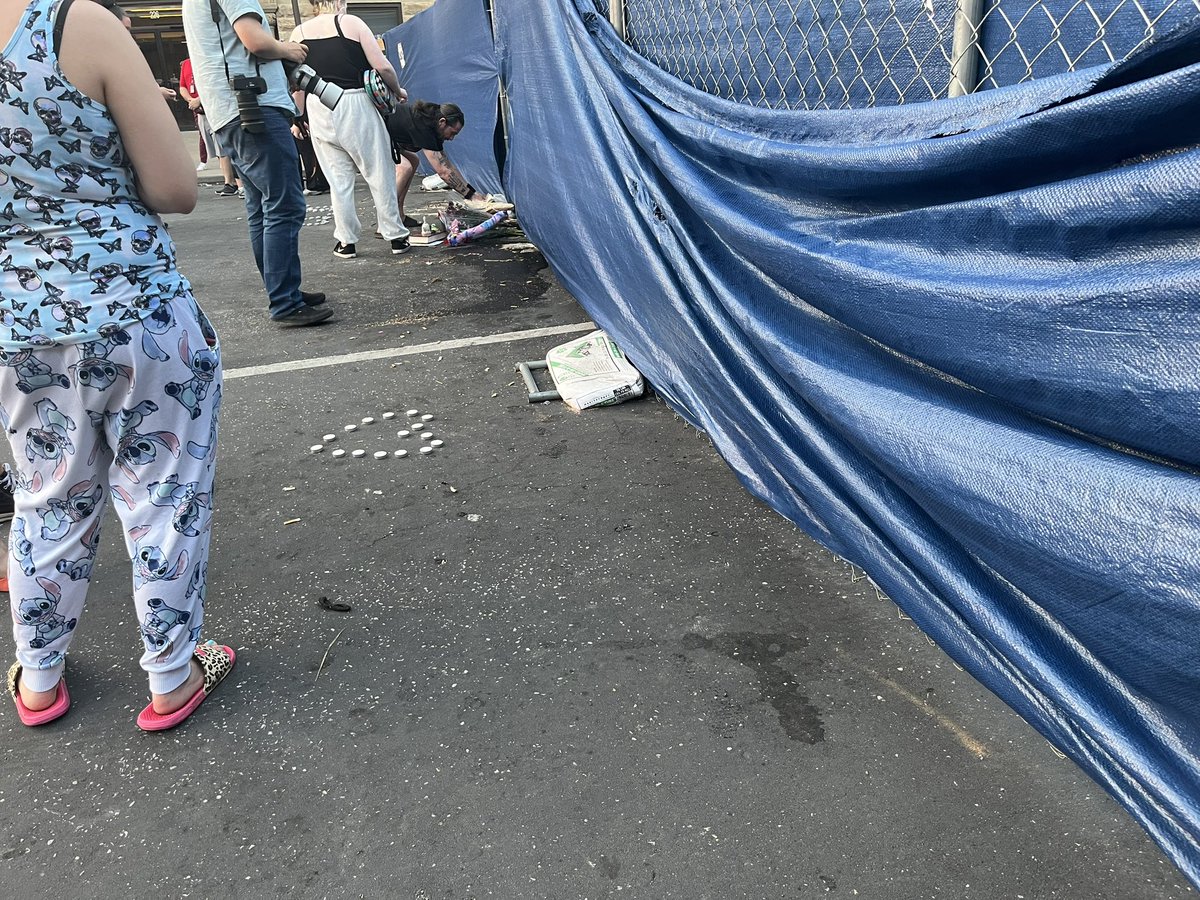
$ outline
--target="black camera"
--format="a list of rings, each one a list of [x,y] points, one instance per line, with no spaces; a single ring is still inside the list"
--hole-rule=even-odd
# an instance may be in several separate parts
[[[296,89],[316,97],[329,109],[334,109],[344,93],[342,88],[322,78],[309,65],[289,63],[284,62],[285,68],[291,85]]]
[[[258,96],[266,92],[267,84],[264,78],[260,76],[235,75],[230,80],[230,86],[235,95],[241,128],[248,132],[257,134],[264,133],[266,129],[262,110],[258,102]]]

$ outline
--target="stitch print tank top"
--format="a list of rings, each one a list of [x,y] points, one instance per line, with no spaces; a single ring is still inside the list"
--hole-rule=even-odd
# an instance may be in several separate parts
[[[41,345],[86,342],[125,329],[173,298],[190,292],[190,286],[175,266],[175,247],[161,218],[141,203],[116,125],[107,109],[77,90],[61,71],[51,37],[59,0],[33,0],[0,56],[0,350],[19,350]]]

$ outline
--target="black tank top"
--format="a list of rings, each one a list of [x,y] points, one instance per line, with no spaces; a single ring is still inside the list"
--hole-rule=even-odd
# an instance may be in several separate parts
[[[335,27],[338,35],[319,39],[305,39],[301,42],[310,49],[305,63],[312,68],[324,79],[344,89],[363,88],[363,73],[371,67],[367,61],[364,51],[359,41],[346,38],[342,33],[339,20],[341,16],[335,16]]]

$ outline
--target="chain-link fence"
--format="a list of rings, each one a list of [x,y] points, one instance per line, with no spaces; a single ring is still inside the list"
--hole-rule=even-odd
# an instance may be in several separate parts
[[[595,0],[599,12],[614,22],[631,48],[663,69],[703,91],[735,101],[774,108],[838,109],[918,102],[1002,86],[1122,59],[1156,36],[1200,17],[1200,0],[780,0]]]

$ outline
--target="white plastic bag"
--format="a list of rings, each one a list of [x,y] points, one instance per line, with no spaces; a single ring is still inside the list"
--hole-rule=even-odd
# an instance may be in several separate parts
[[[555,386],[566,405],[577,411],[597,406],[611,405],[642,396],[645,380],[603,330],[598,330],[551,349],[545,358]]]

